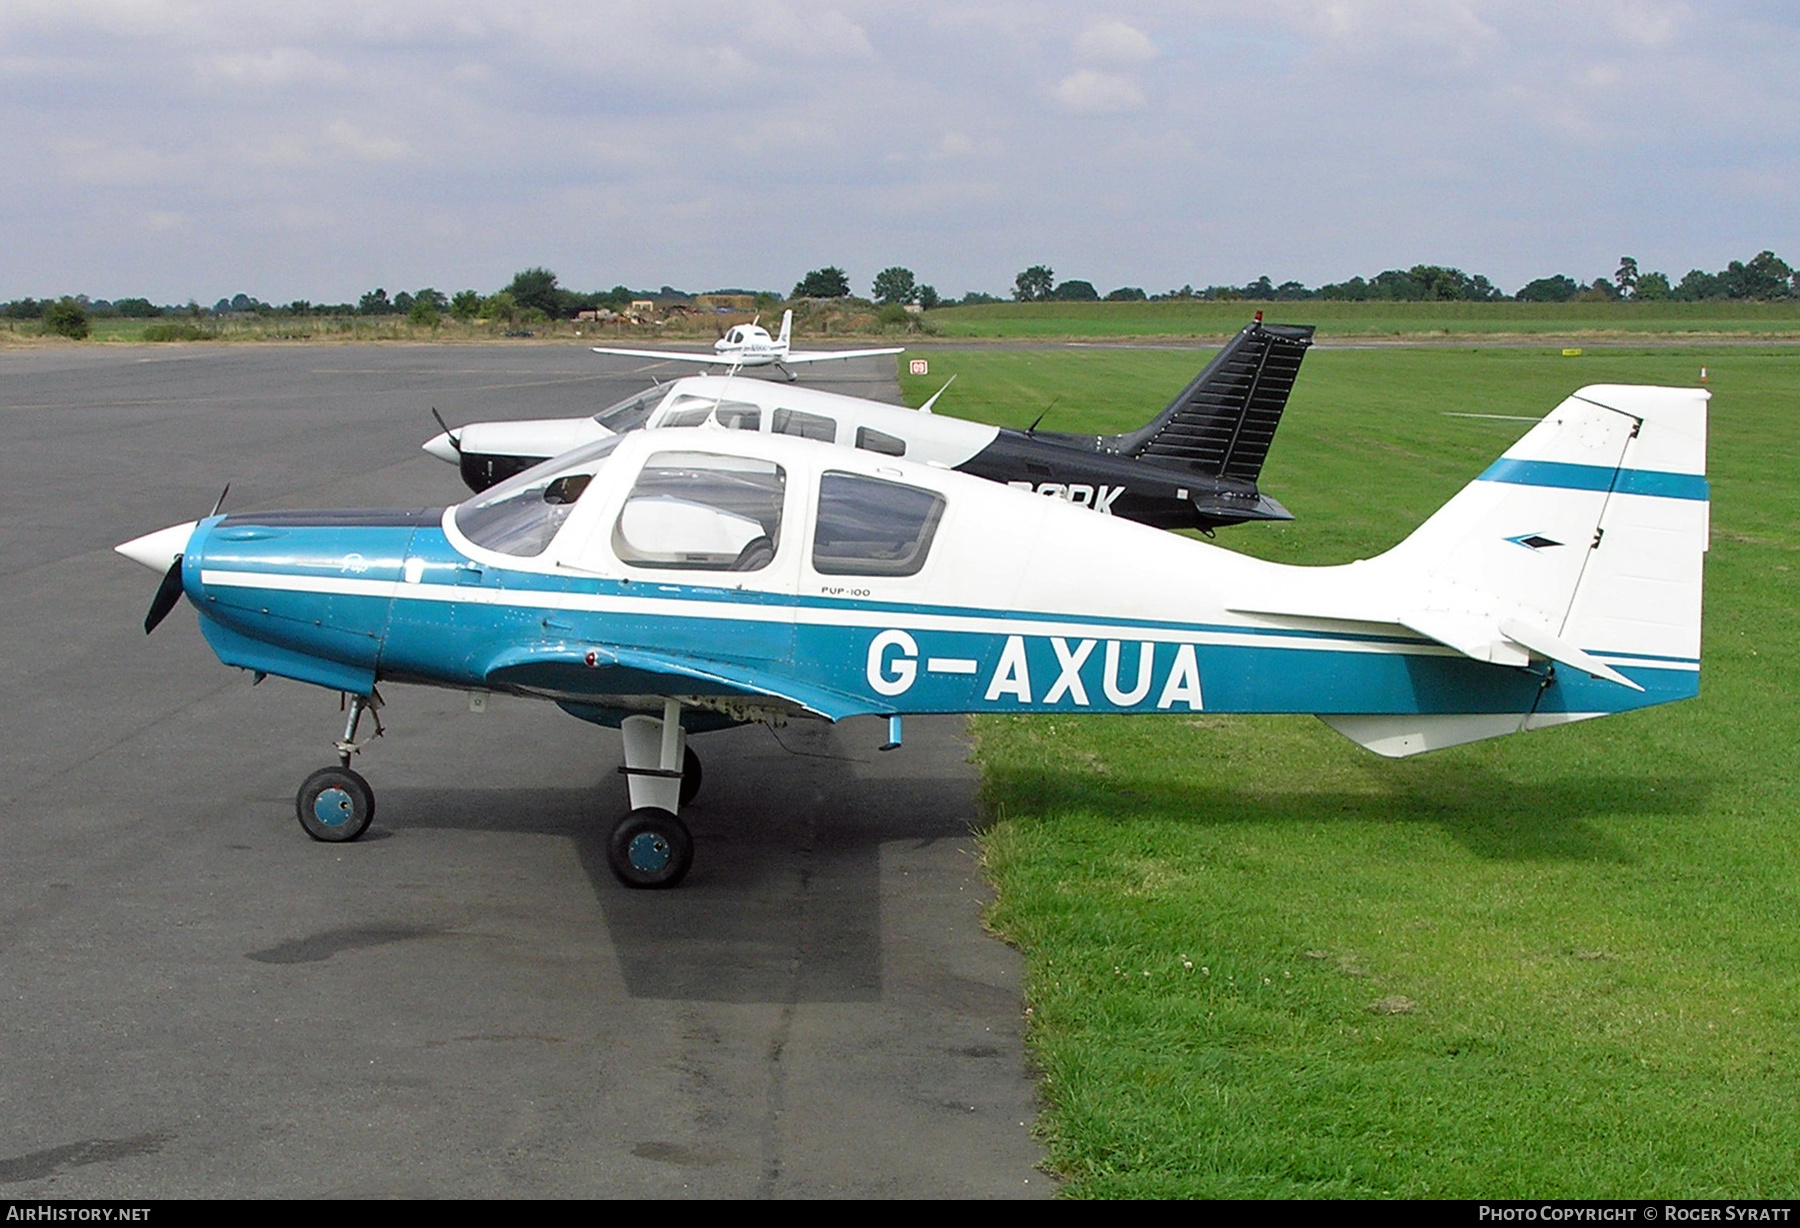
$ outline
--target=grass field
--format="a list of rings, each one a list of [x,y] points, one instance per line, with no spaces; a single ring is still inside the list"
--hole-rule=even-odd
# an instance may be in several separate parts
[[[933,332],[945,338],[1053,340],[1076,338],[1119,340],[1136,337],[1226,337],[1236,332],[1258,308],[1272,321],[1294,320],[1317,324],[1320,337],[1421,339],[1457,335],[1499,335],[1571,339],[1635,335],[1800,338],[1800,302],[1610,303],[1361,303],[1314,301],[1282,303],[1188,301],[1149,303],[1008,303],[938,309],[926,314]]]
[[[1030,1040],[1044,1080],[1043,1136],[1072,1196],[1793,1197],[1800,1193],[1800,878],[1796,568],[1800,552],[1800,349],[1741,346],[1593,350],[1573,360],[1552,349],[1316,350],[1309,356],[1263,481],[1299,520],[1221,532],[1220,543],[1285,562],[1337,562],[1390,546],[1523,432],[1525,422],[1445,416],[1445,410],[1539,416],[1580,384],[1611,381],[1689,384],[1710,368],[1713,514],[1701,699],[1620,717],[1393,762],[1369,755],[1310,718],[984,718],[975,722],[990,825],[983,843],[998,897],[990,922],[1027,957]],[[1204,353],[1069,349],[935,352],[931,377],[904,380],[912,404],[957,372],[942,409],[1020,426],[1050,405],[1047,429],[1111,431],[1141,423],[1200,368]]]

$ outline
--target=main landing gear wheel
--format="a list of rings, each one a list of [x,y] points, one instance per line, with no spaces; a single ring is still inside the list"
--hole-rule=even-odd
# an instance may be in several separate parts
[[[681,881],[691,865],[693,850],[691,835],[679,817],[659,808],[645,807],[634,810],[616,825],[609,840],[609,861],[615,875],[627,886],[643,888],[673,887]]]
[[[372,819],[374,811],[374,795],[367,781],[356,772],[344,767],[328,767],[312,773],[303,783],[296,797],[296,813],[301,826],[312,839],[324,842],[352,842],[363,834]]]
[[[698,756],[691,747],[685,747],[679,802],[684,808],[691,803],[700,790],[703,779],[702,765]]]

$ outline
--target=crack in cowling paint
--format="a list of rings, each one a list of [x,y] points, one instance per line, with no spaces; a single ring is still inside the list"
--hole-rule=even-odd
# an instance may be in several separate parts
[[[7,1159],[0,1159],[0,1184],[16,1183],[51,1176],[64,1169],[111,1162],[143,1155],[156,1154],[173,1135],[162,1133],[149,1133],[122,1139],[88,1139]]]
[[[267,964],[292,964],[324,961],[342,952],[364,949],[429,936],[439,931],[419,927],[388,925],[343,927],[288,941],[261,951],[247,953],[247,958]]]

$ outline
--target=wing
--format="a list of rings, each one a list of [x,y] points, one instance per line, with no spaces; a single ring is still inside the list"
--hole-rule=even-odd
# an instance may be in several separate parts
[[[866,698],[802,683],[769,669],[658,651],[552,642],[511,648],[494,659],[484,672],[493,689],[531,694],[563,702],[633,707],[646,696],[698,697],[718,701],[720,705],[770,708],[837,721],[852,716],[890,711],[870,704]]]
[[[674,361],[690,361],[713,365],[738,365],[741,361],[735,357],[728,357],[700,352],[667,352],[639,349],[598,347],[590,347],[594,353]]]
[[[797,352],[791,353],[780,361],[787,365],[897,354],[904,352],[904,347],[830,352]]]

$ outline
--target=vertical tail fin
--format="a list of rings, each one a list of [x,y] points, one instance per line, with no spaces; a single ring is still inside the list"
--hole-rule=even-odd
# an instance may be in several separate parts
[[[790,345],[792,310],[784,310],[782,321],[777,339],[777,344],[781,351],[785,355]]]
[[[1152,464],[1181,467],[1200,473],[1255,485],[1314,331],[1312,326],[1266,325],[1259,320],[1239,333],[1155,420],[1136,431],[1111,438],[1110,448]]]
[[[1541,671],[1544,681],[1527,709],[1513,714],[1331,717],[1333,727],[1383,754],[1403,754],[1514,731],[1579,720],[1697,695],[1701,637],[1702,567],[1710,530],[1705,460],[1708,391],[1596,384],[1573,394],[1399,546],[1358,569],[1346,596],[1366,613],[1384,603],[1390,619],[1477,660]]]
[[[1705,419],[1708,394],[1705,390],[1603,385],[1585,387],[1570,397],[1380,562],[1413,571],[1425,579],[1420,610],[1483,612],[1525,622],[1571,644],[1641,655],[1696,659],[1699,645],[1700,571],[1708,533],[1708,489],[1705,477]]]

